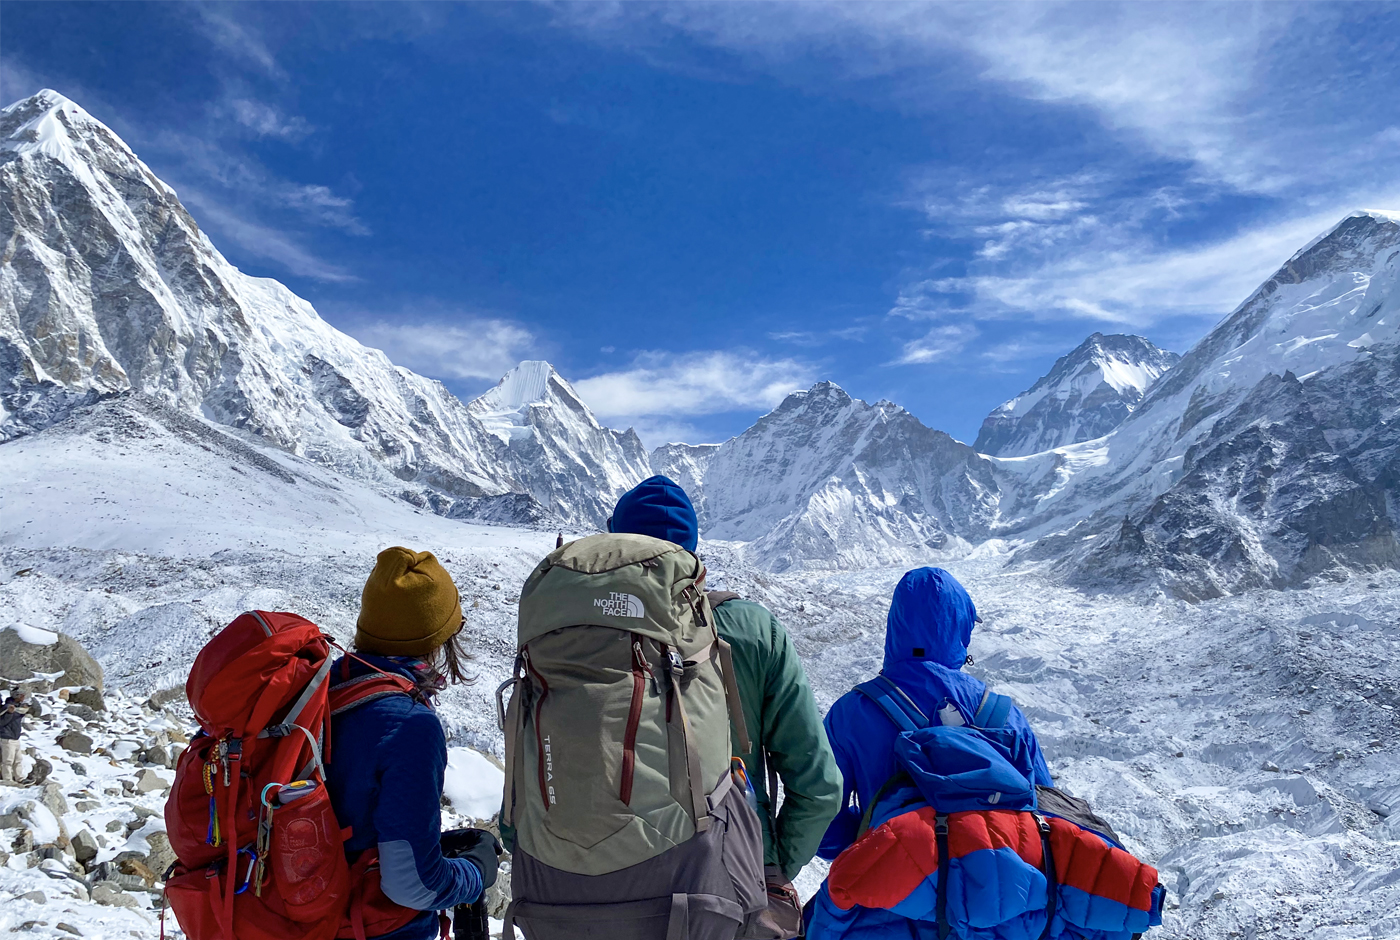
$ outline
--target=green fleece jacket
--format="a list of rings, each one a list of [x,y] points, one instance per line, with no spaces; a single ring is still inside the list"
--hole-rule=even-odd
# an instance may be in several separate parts
[[[738,736],[734,736],[735,755],[743,759],[758,796],[765,840],[765,864],[780,868],[784,881],[790,881],[812,859],[827,827],[840,808],[842,781],[802,664],[784,627],[771,612],[758,603],[735,598],[724,601],[714,608],[718,634],[733,647],[735,671],[752,745],[750,753],[739,753]],[[784,795],[775,828],[771,815],[765,754],[781,779]]]

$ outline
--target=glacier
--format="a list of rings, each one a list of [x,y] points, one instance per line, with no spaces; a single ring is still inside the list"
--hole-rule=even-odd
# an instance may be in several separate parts
[[[0,629],[68,632],[99,657],[124,716],[150,695],[174,696],[207,635],[247,608],[298,610],[344,643],[352,634],[362,583],[378,550],[400,542],[436,552],[461,590],[476,682],[447,691],[440,712],[454,747],[501,755],[490,692],[511,670],[518,589],[557,534],[596,531],[616,494],[651,472],[668,472],[695,496],[712,583],[767,604],[790,629],[822,707],[878,670],[889,591],[907,566],[938,561],[966,583],[986,621],[973,636],[973,672],[1018,701],[1036,728],[1059,784],[1092,800],[1170,889],[1163,938],[1268,937],[1383,940],[1400,936],[1399,584],[1394,529],[1400,458],[1397,448],[1400,218],[1380,210],[1354,213],[1302,249],[1176,363],[1140,344],[1093,336],[1016,401],[1012,449],[959,442],[888,401],[864,402],[829,381],[798,391],[729,442],[644,449],[634,432],[606,428],[548,362],[524,362],[470,403],[333,328],[280,283],[245,276],[223,258],[170,190],[106,127],[64,97],[45,91],[0,115],[0,527]],[[0,929],[57,936],[60,920],[87,934],[160,935],[151,897],[125,910],[98,906],[17,855],[0,860]],[[70,831],[137,814],[131,800],[103,789],[135,771],[129,756],[97,771],[50,742],[32,735],[74,807],[61,820]],[[815,862],[798,883],[810,895],[824,872]],[[110,733],[64,713],[60,726]]]

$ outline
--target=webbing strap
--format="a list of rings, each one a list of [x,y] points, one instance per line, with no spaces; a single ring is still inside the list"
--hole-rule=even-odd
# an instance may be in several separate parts
[[[283,724],[293,724],[297,723],[302,713],[326,681],[333,662],[328,655],[324,661],[283,720]]]
[[[504,773],[503,804],[501,812],[501,822],[507,825],[514,825],[516,758],[516,751],[521,730],[520,701],[523,682],[517,680],[505,712],[504,731]],[[509,938],[514,934],[507,934]]]
[[[689,940],[690,933],[689,926],[689,896],[683,893],[673,893],[666,940]]]
[[[977,728],[989,730],[999,729],[1005,725],[1010,713],[1013,703],[1010,697],[994,693],[987,688],[972,723]]]
[[[1038,813],[1032,813],[1039,827],[1043,854],[1043,872],[1047,881],[1046,924],[1039,940],[1048,940],[1051,934],[1057,908],[1058,878],[1051,845],[1051,827],[1045,818]]]
[[[501,936],[504,940],[515,940],[515,933],[514,924],[518,900],[512,900],[503,915],[503,924]]]
[[[696,832],[698,833],[707,831],[711,822],[706,802],[699,751],[687,716],[678,684],[673,682],[671,686],[671,693],[674,698],[676,719],[680,727],[686,755],[687,783]]]
[[[880,708],[901,732],[911,732],[929,726],[930,721],[897,685],[887,677],[882,674],[855,687],[856,691],[866,696]]]
[[[947,916],[947,895],[950,865],[948,855],[948,815],[939,813],[935,818],[936,848],[938,858],[936,910],[937,931],[940,940],[946,940],[951,931]]]
[[[737,735],[741,753],[748,755],[752,748],[752,742],[747,727],[745,714],[733,664],[732,646],[724,640],[717,638],[715,645],[718,655],[729,713]]]

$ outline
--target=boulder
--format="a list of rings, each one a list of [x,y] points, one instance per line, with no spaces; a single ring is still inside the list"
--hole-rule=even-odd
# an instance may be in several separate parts
[[[35,759],[34,764],[26,778],[25,783],[30,786],[42,785],[48,778],[52,771],[52,764],[46,760],[42,759]]]
[[[129,870],[128,863],[138,863],[153,874],[157,880],[177,859],[165,833],[157,831],[148,833],[145,837],[148,848],[148,852],[125,851],[118,854],[112,862],[120,872],[130,875],[140,875],[139,871]]]
[[[166,748],[159,745],[155,745],[146,749],[144,753],[144,758],[146,762],[164,767],[169,767],[171,762],[170,756]]]
[[[53,813],[56,818],[60,819],[69,812],[69,807],[61,789],[57,783],[46,783],[43,788],[40,802]]]
[[[146,887],[152,887],[159,879],[159,875],[147,864],[137,857],[133,857],[124,860],[118,864],[119,873],[140,878]]]
[[[0,829],[17,829],[23,827],[23,822],[20,816],[14,812],[9,812],[5,813],[0,813]]]
[[[96,712],[106,712],[105,701],[101,692],[98,688],[88,686],[72,692],[69,698],[69,703],[85,706]]]
[[[135,787],[137,793],[149,793],[169,789],[170,784],[154,771],[148,768],[141,771],[137,776]]]
[[[135,909],[139,906],[135,898],[123,891],[121,887],[111,882],[102,882],[91,888],[91,900],[96,903],[111,906],[118,906]]]
[[[103,673],[99,664],[73,638],[61,633],[32,630],[0,629],[0,677],[20,683],[22,689],[37,673],[44,674],[62,673],[57,684],[63,686],[84,686],[100,690],[103,685]],[[54,685],[50,682],[46,691],[50,691]]]
[[[92,738],[81,732],[74,730],[70,730],[60,737],[58,743],[66,750],[72,753],[87,755],[92,753],[93,742]]]
[[[38,904],[43,904],[47,903],[47,899],[43,892],[37,890],[18,895],[18,899],[26,900]]]
[[[97,718],[97,712],[88,706],[79,703],[69,705],[64,709],[64,713],[85,722],[95,721]]]
[[[83,936],[82,932],[76,927],[62,922],[60,922],[55,925],[55,929],[69,934],[73,936],[79,937]]]
[[[99,849],[96,838],[91,831],[82,828],[72,838],[72,845],[76,859],[81,863],[86,864],[97,856]]]

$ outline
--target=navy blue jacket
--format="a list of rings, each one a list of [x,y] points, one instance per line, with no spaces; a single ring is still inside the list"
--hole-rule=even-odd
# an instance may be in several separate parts
[[[334,718],[328,772],[331,797],[340,825],[354,827],[345,849],[352,861],[363,850],[379,847],[382,891],[395,903],[426,912],[406,926],[386,936],[395,940],[426,940],[437,935],[438,921],[433,912],[476,901],[482,890],[481,876],[474,864],[466,860],[445,858],[440,852],[440,806],[447,758],[445,733],[434,710],[404,695],[390,695],[365,703]],[[414,678],[411,668],[398,659],[356,654],[380,670]],[[351,679],[372,672],[366,665],[350,659]],[[342,680],[340,660],[331,669],[332,685]]]
[[[906,573],[895,590],[888,617],[882,673],[896,683],[929,718],[951,703],[964,723],[971,723],[987,687],[982,681],[961,671],[978,614],[964,587],[949,573],[938,568],[922,568]],[[829,826],[818,855],[830,861],[854,841],[864,807],[899,768],[893,749],[898,730],[876,704],[854,689],[836,702],[823,721],[844,783],[842,810]],[[1021,710],[1013,706],[1006,727],[1023,738],[1032,764],[1033,784],[1049,786],[1053,783],[1034,734]]]

